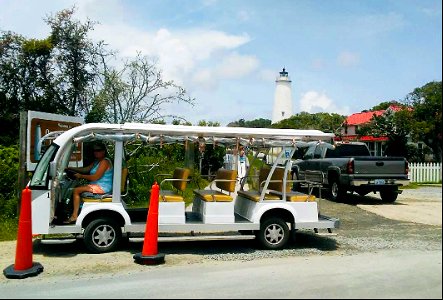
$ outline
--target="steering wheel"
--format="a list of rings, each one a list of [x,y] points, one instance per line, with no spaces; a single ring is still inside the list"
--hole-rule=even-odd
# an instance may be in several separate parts
[[[77,172],[74,171],[69,169],[67,169],[65,170],[67,178],[69,178],[71,180],[76,180],[76,177],[74,176]]]

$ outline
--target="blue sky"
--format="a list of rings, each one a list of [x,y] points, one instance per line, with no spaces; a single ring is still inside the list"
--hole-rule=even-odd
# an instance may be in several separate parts
[[[108,0],[60,1],[0,0],[0,30],[10,30],[30,38],[44,38],[50,31],[43,19],[48,15],[75,4],[77,10],[76,17],[81,20],[89,19],[100,22],[91,34],[91,38],[104,41],[122,57],[135,56],[138,51],[157,58],[166,79],[171,79],[185,88],[196,101],[195,107],[181,105],[167,106],[167,113],[178,114],[195,124],[200,120],[217,121],[223,125],[241,118],[248,120],[259,118],[271,119],[276,77],[284,66],[292,80],[292,96],[294,112],[306,111],[312,113],[321,111],[346,115],[368,109],[384,101],[401,100],[415,88],[430,82],[442,80],[442,4],[440,0],[359,0],[266,1],[262,0],[160,0],[138,1]]]

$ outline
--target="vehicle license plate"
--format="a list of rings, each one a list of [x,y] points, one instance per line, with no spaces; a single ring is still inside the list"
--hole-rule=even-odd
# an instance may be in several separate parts
[[[377,186],[378,185],[385,184],[385,180],[383,179],[375,179],[374,182]]]

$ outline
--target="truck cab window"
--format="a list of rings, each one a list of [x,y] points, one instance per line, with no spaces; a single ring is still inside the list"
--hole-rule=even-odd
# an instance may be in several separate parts
[[[360,156],[358,157],[365,156],[370,156],[370,153],[366,145],[357,145],[353,144],[347,145],[348,144],[344,144],[337,147],[338,153],[337,153],[339,157],[344,157],[353,156],[355,157]]]
[[[338,153],[338,149],[337,148],[335,149],[329,149],[329,147],[326,151],[325,159],[326,158],[335,158],[339,157]]]

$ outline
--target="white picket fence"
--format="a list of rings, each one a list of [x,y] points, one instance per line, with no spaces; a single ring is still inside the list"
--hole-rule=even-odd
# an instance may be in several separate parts
[[[430,183],[436,182],[441,182],[442,178],[442,163],[409,163],[409,171],[408,176],[411,182],[421,183],[425,182]]]

